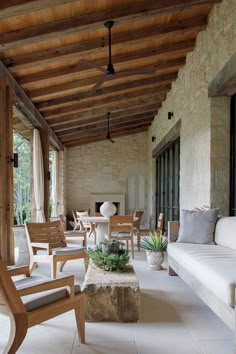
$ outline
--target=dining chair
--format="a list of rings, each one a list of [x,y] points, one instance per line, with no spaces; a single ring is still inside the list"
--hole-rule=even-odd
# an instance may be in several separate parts
[[[81,229],[82,230],[86,230],[89,232],[89,236],[88,234],[89,238],[91,234],[94,234],[94,242],[96,245],[96,224],[92,222],[87,221],[83,221],[79,220],[80,225]],[[89,217],[89,215],[88,211],[80,212],[77,211],[76,214],[77,218],[85,217]]]
[[[130,240],[131,246],[131,250],[132,258],[134,258],[134,243],[133,239],[134,231],[133,232],[134,224],[134,219],[133,215],[123,215],[125,216],[118,215],[114,215],[109,218],[108,234],[109,238],[113,238],[117,240],[124,241],[126,241],[126,247],[128,251],[128,243]]]
[[[27,329],[43,322],[74,309],[79,338],[81,343],[85,343],[85,321],[84,294],[81,290],[79,285],[74,285],[74,276],[69,276],[54,280],[46,277],[29,277],[29,267],[23,267],[7,270],[6,263],[0,258],[0,313],[10,318],[10,334],[9,339],[3,351],[3,354],[15,354],[21,345],[27,333]],[[12,277],[25,274],[26,277],[14,281]],[[41,340],[43,344],[43,337]]]
[[[60,214],[59,217],[62,223],[65,237],[67,242],[73,244],[78,244],[78,240],[76,240],[76,239],[81,238],[82,238],[82,243],[83,247],[87,248],[87,235],[86,230],[67,230],[66,227],[67,222],[66,220],[66,216],[65,216],[62,214]],[[73,239],[75,238],[75,240]]]
[[[81,226],[76,214],[76,213],[77,212],[72,210],[72,214],[74,221],[74,230],[73,228],[74,232],[76,230],[80,230]]]
[[[137,233],[137,243],[138,251],[140,251],[140,241],[142,236],[148,236],[152,230],[151,225],[151,217],[150,215],[148,222],[148,228],[144,228],[140,227],[139,231]],[[160,213],[158,218],[157,229],[155,231],[162,233],[164,224],[164,213]]]
[[[60,270],[61,272],[67,260],[72,260],[82,258],[84,259],[85,269],[87,269],[88,260],[87,257],[87,249],[83,247],[67,247],[66,239],[64,233],[62,224],[60,220],[51,222],[41,223],[25,222],[27,238],[29,246],[30,254],[30,267],[31,273],[36,265],[41,262],[50,262],[51,266],[51,275],[53,279],[56,278],[57,267],[57,263],[61,261]]]

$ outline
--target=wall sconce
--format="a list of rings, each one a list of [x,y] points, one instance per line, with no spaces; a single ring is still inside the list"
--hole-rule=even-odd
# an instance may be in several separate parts
[[[8,163],[9,163],[13,162],[13,166],[16,168],[18,168],[19,164],[18,166],[18,153],[14,153],[13,158],[9,157],[7,159]]]
[[[170,112],[169,110],[168,115],[168,120],[170,120],[173,116],[173,112]]]
[[[152,136],[152,142],[155,142],[156,138],[155,136]]]

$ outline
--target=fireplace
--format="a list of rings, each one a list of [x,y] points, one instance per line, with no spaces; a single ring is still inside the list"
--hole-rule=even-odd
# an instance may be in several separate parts
[[[115,214],[121,215],[125,215],[125,194],[90,194],[90,213],[91,215],[95,215],[96,212],[100,212],[100,206],[106,201],[110,201],[115,205],[117,209],[117,213]]]

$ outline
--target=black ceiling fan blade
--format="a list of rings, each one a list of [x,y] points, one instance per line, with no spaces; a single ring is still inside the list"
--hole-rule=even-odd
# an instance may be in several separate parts
[[[80,63],[87,65],[93,68],[95,68],[102,72],[106,74],[107,72],[107,70],[103,68],[100,66],[99,66],[95,63],[91,61],[84,59],[80,59]]]
[[[100,80],[92,87],[91,91],[92,93],[97,91],[108,78],[109,77],[105,75],[100,78],[102,79],[98,79]]]
[[[115,143],[115,141],[111,138],[110,129],[110,123],[109,125],[110,121],[109,120],[110,116],[110,112],[107,112],[107,132],[106,139],[113,143]]]

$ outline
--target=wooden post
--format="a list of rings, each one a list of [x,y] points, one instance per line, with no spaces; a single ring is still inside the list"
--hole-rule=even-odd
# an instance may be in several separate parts
[[[0,79],[0,164],[1,168],[0,179],[0,255],[2,259],[7,261],[8,265],[14,263],[14,240],[12,230],[14,214],[13,213],[13,164],[11,160],[13,157],[13,98],[12,91],[6,84],[5,80]]]
[[[44,171],[44,212],[46,221],[49,221],[49,216],[50,218],[49,211],[49,183],[50,179],[49,170],[49,139],[47,131],[40,129],[39,132],[40,132],[40,136],[42,148],[43,161]]]

